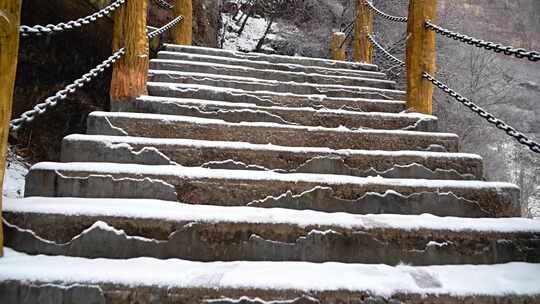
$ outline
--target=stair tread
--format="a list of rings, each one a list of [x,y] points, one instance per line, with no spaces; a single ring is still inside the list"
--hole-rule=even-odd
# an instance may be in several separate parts
[[[385,73],[380,72],[361,70],[340,69],[334,68],[328,68],[317,66],[309,66],[294,64],[273,63],[261,60],[261,61],[242,59],[228,57],[208,55],[202,55],[190,53],[184,53],[165,51],[159,51],[156,59],[167,60],[177,60],[197,62],[203,62],[225,64],[239,66],[247,66],[255,68],[304,73],[313,73],[317,74],[341,76],[351,77],[362,76],[381,79],[386,77]]]
[[[414,294],[423,295],[423,299],[448,295],[452,297],[475,296],[531,296],[540,294],[540,264],[516,263],[474,266],[470,265],[413,267],[404,265],[395,266],[329,263],[320,264],[300,262],[218,262],[202,263],[175,259],[163,260],[148,258],[140,258],[125,260],[99,259],[88,259],[58,256],[30,256],[6,248],[6,256],[0,260],[0,280],[5,283],[9,281],[25,282],[68,285],[78,284],[100,286],[105,291],[121,287],[127,288],[146,287],[168,287],[168,293],[175,293],[174,288],[189,289],[204,289],[202,293],[215,294],[218,289],[221,294],[233,294],[232,290],[237,290],[236,297],[258,290],[263,295],[263,290],[286,291],[295,291],[300,295],[311,292],[334,291],[362,292],[374,296],[390,297],[399,294]],[[183,290],[184,294],[196,294],[201,292]]]

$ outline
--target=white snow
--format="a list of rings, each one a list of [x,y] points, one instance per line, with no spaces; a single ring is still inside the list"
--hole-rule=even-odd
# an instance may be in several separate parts
[[[540,291],[540,264],[515,263],[475,266],[468,265],[450,266],[432,266],[420,267],[331,263],[281,262],[193,262],[175,259],[163,260],[148,258],[139,258],[126,260],[90,259],[56,256],[31,256],[6,248],[5,255],[0,261],[0,281],[16,280],[21,281],[46,283],[61,282],[65,284],[105,284],[110,283],[133,287],[138,286],[153,286],[185,288],[291,290],[310,291],[331,291],[336,290],[359,291],[368,291],[375,295],[387,297],[397,293],[436,294],[448,294],[456,296],[483,295],[499,296],[512,295],[538,295]]]
[[[5,212],[35,214],[58,214],[68,216],[88,216],[157,219],[164,221],[183,222],[195,221],[213,223],[220,222],[270,224],[290,224],[302,227],[315,226],[326,226],[365,230],[382,228],[389,229],[398,229],[411,231],[423,229],[453,231],[468,231],[510,233],[515,232],[540,232],[540,221],[523,218],[488,218],[478,219],[451,217],[440,217],[428,214],[418,215],[358,215],[346,213],[329,213],[307,210],[297,210],[273,208],[239,207],[183,204],[175,202],[144,199],[108,199],[58,198],[31,197],[23,199],[6,199],[4,206]]]
[[[240,36],[235,32],[241,27],[231,18],[233,17],[227,14],[222,14],[222,21],[225,28],[223,49],[235,51],[239,50],[248,51],[253,51],[255,48],[259,40],[263,35],[267,26],[267,22],[261,18],[249,18],[243,32]],[[231,26],[234,31],[230,32],[226,30],[226,26]]]
[[[65,141],[83,141],[102,142],[110,144],[119,144],[123,143],[137,145],[144,145],[151,146],[155,145],[164,146],[183,146],[197,148],[237,149],[298,153],[306,153],[333,154],[345,156],[363,155],[368,156],[405,157],[439,158],[452,160],[467,159],[483,160],[480,156],[475,154],[461,153],[434,152],[418,151],[392,151],[370,150],[361,150],[343,149],[337,150],[321,147],[291,147],[268,144],[255,144],[244,142],[214,141],[170,138],[152,138],[119,136],[91,135],[74,134],[66,137]]]
[[[444,192],[446,188],[476,190],[491,188],[501,191],[519,189],[516,185],[502,182],[491,182],[464,180],[436,180],[414,179],[405,179],[374,177],[359,177],[342,175],[299,173],[280,173],[269,171],[237,170],[211,169],[196,167],[186,167],[178,165],[165,165],[161,166],[130,164],[108,163],[63,163],[43,162],[33,166],[30,170],[41,170],[56,171],[65,174],[69,172],[84,172],[90,175],[94,174],[101,175],[115,174],[128,175],[159,176],[173,176],[177,178],[241,180],[262,181],[267,180],[285,182],[301,182],[332,185],[341,185],[346,184],[362,186],[371,186],[380,185],[388,187],[413,187],[435,191]]]
[[[361,129],[355,130],[342,126],[335,128],[305,126],[293,125],[288,125],[266,122],[248,122],[232,123],[217,119],[199,118],[199,117],[175,115],[156,114],[144,113],[114,112],[103,112],[97,111],[91,113],[90,116],[97,117],[102,117],[107,119],[112,118],[121,118],[138,119],[157,120],[168,123],[173,123],[177,122],[212,125],[233,126],[237,127],[241,126],[250,127],[269,127],[279,129],[290,129],[310,131],[337,132],[358,133],[406,135],[421,137],[443,138],[450,140],[459,138],[456,134],[448,133],[411,131],[399,130],[391,130]]]
[[[6,168],[4,177],[3,190],[3,197],[12,198],[19,198],[24,196],[25,177],[28,172],[29,164],[16,154],[12,152],[11,148],[8,148],[8,152]]]

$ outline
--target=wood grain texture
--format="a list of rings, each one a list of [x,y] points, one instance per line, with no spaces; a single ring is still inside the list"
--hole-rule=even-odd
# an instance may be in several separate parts
[[[147,93],[147,76],[149,65],[149,44],[147,34],[147,12],[148,0],[131,0],[127,2],[116,11],[113,38],[113,52],[115,52],[123,47],[126,49],[125,55],[114,64],[110,91],[111,101],[127,98],[135,98]]]
[[[346,55],[343,43],[346,37],[344,33],[334,33],[331,40],[331,59],[336,60],[345,61],[346,59]]]
[[[0,95],[0,117],[1,121],[0,128],[0,192],[3,192],[3,188],[4,172],[6,164],[7,142],[9,131],[9,123],[11,115],[13,95],[17,66],[19,43],[19,31],[22,0],[0,0]],[[0,225],[0,256],[3,256],[3,236],[2,225]],[[2,197],[0,197],[0,217],[1,219],[2,201]]]
[[[356,9],[356,13],[357,17],[355,26],[354,45],[354,61],[359,62],[363,62],[371,64],[373,63],[373,46],[366,35],[373,33],[373,14],[371,10],[364,4],[366,0],[357,0]]]
[[[174,10],[175,16],[182,15],[184,18],[180,23],[173,28],[173,33],[172,35],[174,44],[185,45],[192,45],[193,37],[193,28],[192,30],[193,22],[193,13],[192,0],[176,0]]]
[[[413,111],[425,114],[432,114],[432,103],[433,85],[427,80],[421,77],[424,71],[434,76],[436,69],[436,33],[425,29],[425,21],[429,20],[433,23],[437,23],[437,0],[411,0],[409,6],[409,13],[407,30],[408,36],[406,50],[407,88],[407,108]]]

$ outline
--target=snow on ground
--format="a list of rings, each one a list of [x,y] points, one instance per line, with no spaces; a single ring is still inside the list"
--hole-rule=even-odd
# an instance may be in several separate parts
[[[240,21],[238,24],[233,20],[233,16],[226,14],[222,14],[222,21],[224,25],[224,38],[222,48],[228,50],[253,51],[255,48],[259,40],[263,35],[267,26],[267,22],[262,18],[249,18],[242,35],[238,36],[237,32],[242,23]],[[272,29],[275,28],[273,24]]]
[[[540,198],[531,197],[529,200],[529,209],[531,214],[533,218],[540,220]]]
[[[3,191],[3,196],[9,198],[19,198],[23,197],[24,193],[25,177],[28,171],[29,165],[24,159],[17,155],[8,147],[8,153],[6,169],[4,178]]]

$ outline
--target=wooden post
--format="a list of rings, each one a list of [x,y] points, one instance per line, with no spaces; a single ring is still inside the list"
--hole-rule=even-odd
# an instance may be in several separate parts
[[[356,11],[357,17],[355,26],[354,45],[354,61],[359,62],[365,62],[371,64],[373,63],[373,47],[372,43],[368,40],[368,34],[373,34],[373,13],[370,8],[365,5],[365,0],[357,0]],[[370,0],[374,2],[376,0]]]
[[[135,98],[147,93],[147,77],[149,65],[149,43],[147,35],[147,12],[148,0],[128,0],[115,12],[115,19],[113,37],[113,52],[125,47],[126,52],[124,56],[114,64],[110,92],[110,96],[112,102],[127,98]]]
[[[410,0],[407,33],[406,59],[407,79],[407,108],[419,113],[428,114],[432,114],[432,103],[433,85],[427,80],[422,77],[422,73],[426,72],[434,76],[436,69],[436,49],[435,40],[436,32],[425,29],[425,20],[436,24],[437,14],[437,0]]]
[[[180,23],[174,27],[172,35],[174,44],[185,45],[192,45],[193,29],[192,31],[193,21],[193,15],[192,0],[176,0],[174,10],[175,16],[182,15],[184,18]]]
[[[9,131],[9,124],[11,116],[13,93],[16,75],[19,44],[19,31],[22,0],[0,0],[0,96],[0,137],[0,192],[3,193],[4,172],[6,164],[7,142]],[[2,225],[0,221],[0,256],[3,256],[3,236]],[[2,200],[2,196],[0,196],[0,218],[1,220]]]
[[[344,43],[346,36],[343,32],[338,32],[333,34],[331,42],[331,55],[333,60],[345,61],[346,59],[346,55],[344,47]]]

